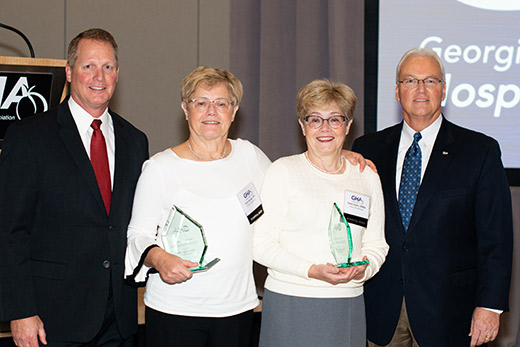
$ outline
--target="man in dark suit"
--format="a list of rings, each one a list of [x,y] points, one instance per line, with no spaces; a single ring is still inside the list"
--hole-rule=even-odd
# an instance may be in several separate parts
[[[376,163],[385,195],[386,239],[391,249],[378,275],[365,284],[367,331],[370,346],[419,346],[423,347],[476,346],[494,340],[498,332],[500,312],[507,310],[512,257],[512,217],[510,191],[501,160],[499,145],[494,139],[451,123],[441,113],[441,103],[446,94],[445,73],[439,57],[431,49],[412,49],[405,54],[398,65],[396,83],[396,98],[401,104],[404,122],[373,134],[366,135],[356,140],[353,149]]]
[[[78,35],[70,42],[66,70],[71,96],[53,110],[15,123],[8,129],[0,159],[0,319],[10,321],[14,340],[17,346],[38,346],[38,342],[52,346],[119,346],[128,344],[137,327],[136,289],[123,283],[123,274],[127,227],[130,217],[135,187],[143,163],[148,157],[148,144],[146,136],[117,114],[107,108],[118,79],[117,43],[109,33],[100,29],[90,29]]]

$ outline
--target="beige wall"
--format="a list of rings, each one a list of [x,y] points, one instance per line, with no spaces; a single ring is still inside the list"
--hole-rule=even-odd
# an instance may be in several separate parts
[[[200,64],[229,69],[230,13],[230,0],[152,0],[148,1],[126,0],[67,0],[0,0],[0,22],[17,28],[30,39],[37,58],[66,58],[67,43],[77,34],[87,28],[98,27],[104,28],[113,34],[119,46],[120,73],[118,86],[110,107],[148,134],[151,154],[181,142],[187,137],[187,128],[180,107],[179,85],[183,77]],[[14,33],[0,28],[0,55],[13,56],[29,56],[29,51],[24,41]]]

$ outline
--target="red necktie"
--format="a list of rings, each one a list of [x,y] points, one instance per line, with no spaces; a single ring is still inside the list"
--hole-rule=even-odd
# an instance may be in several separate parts
[[[111,179],[108,160],[107,150],[104,136],[100,128],[101,120],[95,119],[90,126],[94,129],[91,140],[90,155],[91,163],[93,167],[100,191],[106,208],[107,214],[109,214],[111,201]]]

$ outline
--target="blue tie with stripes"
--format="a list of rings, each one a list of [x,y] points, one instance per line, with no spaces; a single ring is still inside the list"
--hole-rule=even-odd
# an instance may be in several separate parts
[[[412,144],[405,155],[402,172],[399,190],[399,198],[398,203],[402,221],[405,231],[407,231],[416,200],[417,194],[419,189],[421,177],[421,173],[422,155],[420,147],[418,143],[422,136],[420,132],[414,133],[414,139]]]

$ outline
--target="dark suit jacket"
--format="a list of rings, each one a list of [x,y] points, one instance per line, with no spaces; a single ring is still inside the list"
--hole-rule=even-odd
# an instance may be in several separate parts
[[[385,226],[386,241],[391,246],[386,261],[377,275],[365,284],[365,293],[367,320],[367,337],[373,342],[380,345],[387,345],[392,337],[398,320],[404,295],[408,314],[413,333],[421,347],[436,346],[469,346],[470,324],[474,307],[482,307],[507,310],[512,258],[512,216],[510,191],[501,160],[498,143],[485,135],[459,127],[444,118],[422,181],[408,231],[404,233],[398,207],[395,180],[397,155],[402,123],[373,134],[363,136],[355,141],[353,150],[374,161],[377,166],[384,192],[386,221]]]
[[[66,101],[56,109],[12,124],[6,134],[0,161],[0,319],[11,320],[37,315],[42,319],[49,340],[84,342],[94,337],[101,327],[104,317],[111,281],[117,322],[121,334],[125,337],[135,333],[137,326],[136,289],[123,283],[124,262],[127,227],[130,217],[136,183],[144,160],[148,159],[148,144],[146,136],[118,115],[110,111],[113,121],[115,137],[115,169],[110,216],[107,215],[93,170]]]

